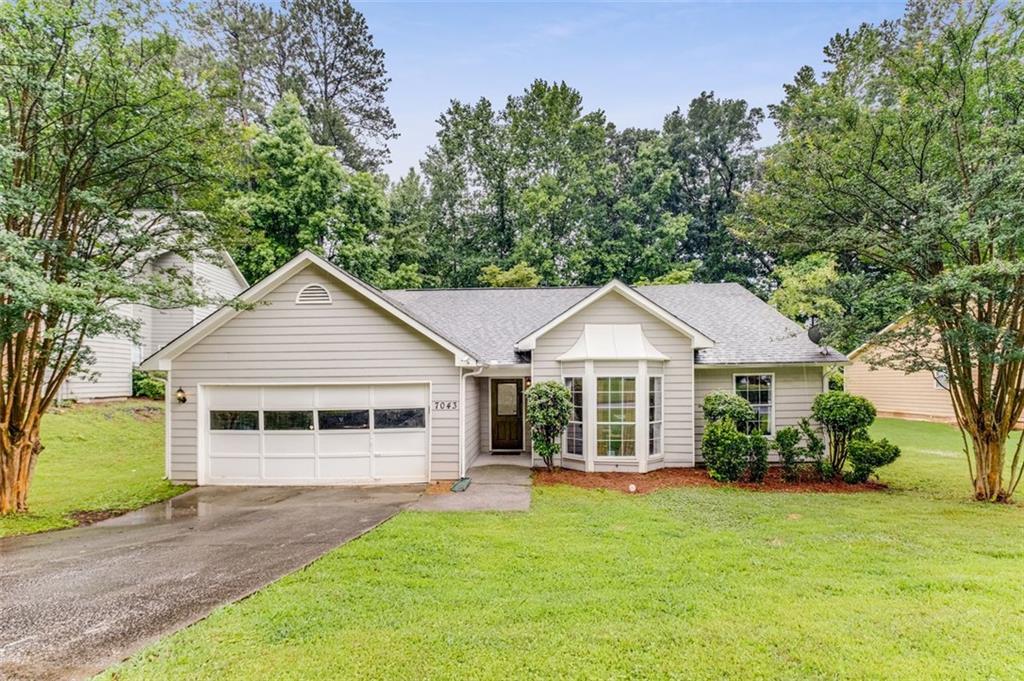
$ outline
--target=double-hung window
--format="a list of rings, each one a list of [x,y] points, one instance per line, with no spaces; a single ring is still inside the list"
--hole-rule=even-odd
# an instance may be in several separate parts
[[[636,377],[597,377],[597,456],[622,457],[631,457],[636,455],[636,437],[635,433],[636,419]]]
[[[751,405],[755,412],[755,419],[739,424],[742,431],[748,433],[752,433],[759,430],[766,435],[774,435],[774,395],[773,374],[736,374],[734,378],[734,384],[735,394],[746,399]]]
[[[648,455],[654,457],[662,454],[662,433],[663,415],[662,392],[662,376],[650,376],[648,380],[649,385],[648,408]]]
[[[583,442],[583,379],[579,377],[568,377],[564,379],[566,388],[570,391],[573,407],[573,412],[567,428],[566,441],[566,455],[584,457]]]

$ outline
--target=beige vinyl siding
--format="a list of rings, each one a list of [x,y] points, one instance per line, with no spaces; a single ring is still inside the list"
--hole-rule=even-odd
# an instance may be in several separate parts
[[[468,376],[465,380],[465,395],[464,402],[460,407],[464,412],[465,416],[464,427],[465,465],[467,471],[471,466],[481,450],[480,443],[481,429],[479,421],[480,417],[480,397],[481,383],[485,384],[485,380]]]
[[[956,420],[950,395],[947,390],[937,387],[933,375],[926,371],[907,373],[886,367],[873,368],[863,361],[856,360],[844,369],[844,387],[847,392],[865,397],[872,402],[881,415],[950,421]]]
[[[774,422],[776,430],[788,426],[796,426],[802,418],[809,417],[813,400],[823,389],[823,369],[817,366],[803,365],[778,365],[753,368],[698,368],[696,375],[695,435],[698,460],[702,460],[700,453],[700,442],[703,434],[704,422],[701,405],[705,396],[711,392],[719,390],[734,392],[734,374],[774,374]]]
[[[61,399],[87,400],[130,396],[132,392],[131,380],[132,360],[132,341],[126,338],[104,334],[88,341],[88,346],[92,352],[95,360],[93,364],[85,370],[85,374],[69,377],[61,389]]]
[[[663,366],[663,407],[664,419],[663,434],[664,466],[692,466],[694,462],[693,435],[693,352],[691,339],[668,325],[616,292],[611,292],[566,320],[537,340],[533,356],[535,382],[561,379],[562,369],[557,358],[573,346],[582,332],[585,324],[640,324],[647,339],[661,352],[670,358]],[[608,464],[598,463],[598,470],[609,469]],[[624,464],[619,464],[619,469],[625,471]],[[630,363],[634,370],[637,363]]]
[[[226,300],[236,297],[243,289],[242,283],[230,269],[220,264],[204,260],[197,260],[194,264],[194,275],[197,286],[208,295]],[[207,306],[195,308],[193,312],[193,323],[197,323],[219,308],[220,304],[212,304]]]
[[[197,384],[238,383],[256,384],[325,383],[432,382],[431,400],[458,401],[460,374],[452,354],[311,264],[269,291],[254,309],[243,311],[172,360],[173,388],[183,387],[190,398],[185,404],[172,404],[171,477],[176,480],[195,481],[197,472]],[[430,412],[431,479],[455,479],[458,475],[459,420],[458,410]],[[297,292],[311,282],[321,284],[332,294],[332,305],[295,305]]]

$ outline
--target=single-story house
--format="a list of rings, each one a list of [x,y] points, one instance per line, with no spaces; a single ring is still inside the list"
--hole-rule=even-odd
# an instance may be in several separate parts
[[[168,371],[166,467],[169,479],[202,484],[358,484],[438,481],[462,478],[478,456],[504,452],[530,457],[529,425],[524,416],[524,390],[537,381],[561,381],[570,389],[576,409],[564,439],[559,465],[583,471],[649,471],[664,467],[691,467],[701,461],[702,398],[713,390],[733,390],[755,405],[758,424],[771,433],[808,415],[812,399],[825,389],[825,368],[846,361],[843,355],[810,342],[803,328],[736,284],[697,284],[633,287],[614,280],[601,287],[379,290],[306,251],[240,295],[246,309],[226,305],[146,359],[142,368]]]
[[[956,418],[946,372],[941,370],[934,372],[926,370],[907,372],[877,364],[888,351],[879,339],[898,324],[899,320],[880,331],[877,335],[849,353],[849,363],[844,369],[844,388],[847,392],[867,398],[874,404],[879,416],[940,422],[955,424]],[[1023,416],[1018,427],[1024,426]],[[877,360],[874,364],[870,363],[869,359]]]
[[[171,309],[157,309],[142,305],[124,305],[124,314],[134,317],[139,323],[139,337],[137,341],[124,336],[105,334],[87,340],[86,346],[92,354],[93,362],[83,374],[70,376],[61,387],[59,399],[83,401],[128,397],[132,395],[132,372],[146,356],[153,353],[215,311],[219,306],[213,305]],[[161,253],[147,268],[159,271],[172,270],[187,271],[195,282],[206,295],[213,298],[232,299],[248,286],[245,278],[226,251],[217,254],[219,259],[199,258],[187,261],[175,253]]]

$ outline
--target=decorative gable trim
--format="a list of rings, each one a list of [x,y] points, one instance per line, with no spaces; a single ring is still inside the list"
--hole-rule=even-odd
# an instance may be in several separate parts
[[[538,339],[565,321],[612,292],[617,293],[669,326],[692,339],[694,349],[710,348],[714,346],[714,341],[696,329],[617,279],[615,279],[581,300],[541,327],[515,343],[516,350],[521,352],[534,350]]]

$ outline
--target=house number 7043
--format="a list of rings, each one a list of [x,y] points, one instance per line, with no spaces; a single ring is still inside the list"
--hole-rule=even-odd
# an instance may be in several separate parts
[[[458,401],[454,400],[434,400],[432,403],[432,411],[450,411],[458,409]]]

